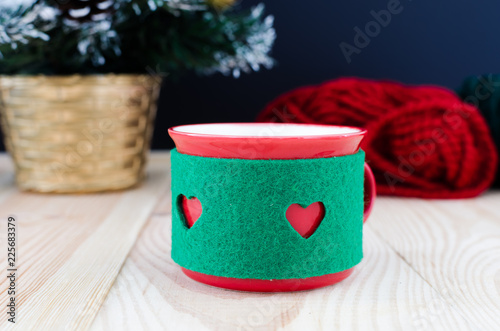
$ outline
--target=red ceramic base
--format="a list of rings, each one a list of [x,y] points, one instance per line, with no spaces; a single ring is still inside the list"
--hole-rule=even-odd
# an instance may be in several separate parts
[[[354,268],[348,269],[344,271],[336,273],[302,279],[284,279],[272,280],[250,279],[242,279],[222,277],[205,274],[181,268],[184,273],[193,280],[209,285],[222,288],[233,290],[256,292],[287,292],[308,290],[322,287],[334,284],[343,280],[353,273]]]

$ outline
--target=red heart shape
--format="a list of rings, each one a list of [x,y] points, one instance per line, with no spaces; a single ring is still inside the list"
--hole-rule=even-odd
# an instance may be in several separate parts
[[[200,201],[195,197],[188,199],[186,196],[182,195],[181,202],[182,209],[188,228],[191,228],[197,220],[198,220],[202,213],[202,206]]]
[[[323,219],[325,215],[325,210],[324,206],[322,202],[316,202],[311,204],[305,208],[297,204],[293,204],[289,206],[286,212],[286,217],[289,222],[292,226],[301,236],[305,238],[309,238],[316,230],[319,225]]]

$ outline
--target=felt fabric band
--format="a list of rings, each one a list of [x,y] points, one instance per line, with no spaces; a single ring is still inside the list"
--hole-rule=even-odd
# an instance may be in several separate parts
[[[172,183],[172,257],[175,262],[186,269],[210,275],[236,278],[265,279],[290,279],[314,277],[346,270],[358,264],[362,258],[364,153],[361,149],[357,154],[338,157],[289,160],[259,160],[211,158],[181,154],[174,149],[171,153]],[[319,201],[325,206],[325,216],[316,230],[309,238],[302,237],[291,225],[284,214],[291,204],[297,203],[304,207]],[[202,212],[194,225],[188,228],[182,207],[181,200],[183,196],[190,198],[195,197],[201,202]]]

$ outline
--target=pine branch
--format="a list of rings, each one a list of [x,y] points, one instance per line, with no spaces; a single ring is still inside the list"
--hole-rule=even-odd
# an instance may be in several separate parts
[[[144,73],[149,68],[171,73],[178,73],[189,70],[207,74],[218,72],[238,76],[241,71],[259,70],[260,66],[271,67],[274,62],[268,55],[275,38],[272,17],[263,17],[263,5],[246,12],[219,11],[207,5],[206,0],[115,0],[111,15],[98,14],[99,18],[82,22],[69,20],[59,13],[56,0],[38,0],[36,4],[14,13],[8,22],[0,17],[0,50],[5,56],[0,61],[0,73],[15,74],[21,73],[34,74],[108,73]],[[26,23],[25,30],[15,30],[16,22],[22,21]],[[54,16],[48,21],[40,14],[44,12]],[[8,38],[2,36],[2,31],[9,31]]]

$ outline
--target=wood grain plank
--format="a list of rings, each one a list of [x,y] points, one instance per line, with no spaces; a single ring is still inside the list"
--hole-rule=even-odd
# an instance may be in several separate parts
[[[374,216],[379,221],[372,224],[375,232],[386,242],[420,275],[436,290],[442,293],[450,304],[472,325],[479,330],[500,330],[500,207],[500,192],[493,191],[475,199],[450,201],[407,199],[402,203],[400,199],[394,198],[379,199]],[[430,327],[443,316],[439,310],[424,312],[422,317]]]
[[[365,229],[364,247],[365,257],[352,276],[343,282],[326,288],[294,293],[247,293],[219,289],[194,282],[185,276],[170,258],[171,214],[170,197],[166,196],[158,207],[138,240],[93,324],[91,330],[273,330],[419,330],[429,327],[437,329],[469,330],[473,328],[461,314],[450,304],[445,295],[434,289],[373,231],[372,227],[380,221],[380,215],[371,219]],[[438,309],[440,318],[431,325],[425,324],[425,314]]]
[[[0,203],[15,192],[18,191],[17,190],[14,184],[14,179],[13,166],[11,161],[5,153],[0,153]]]
[[[18,225],[18,269],[17,322],[14,326],[3,317],[0,321],[0,329],[5,330],[15,329],[24,330],[84,330],[89,327],[106,296],[137,237],[160,197],[168,190],[167,170],[169,155],[153,155],[146,182],[141,186],[132,190],[121,192],[85,195],[49,195],[22,193],[13,187],[13,181],[0,180],[0,220],[6,220],[9,215],[15,215]],[[0,301],[3,305],[7,299],[7,282],[5,277],[0,278]],[[4,274],[6,263],[6,252],[3,244],[0,253],[0,264]],[[5,240],[6,227],[2,221],[0,232]],[[6,170],[5,158],[1,158],[2,169]]]
[[[296,330],[312,329],[389,330],[495,330],[499,329],[500,258],[500,193],[487,194],[477,199],[462,201],[429,201],[414,199],[380,198],[365,231],[364,246],[365,258],[350,278],[334,286],[306,292],[265,294],[228,291],[199,284],[184,276],[170,258],[170,198],[168,194],[168,154],[154,155],[148,184],[134,191],[99,195],[67,196],[49,196],[19,193],[12,185],[12,171],[4,157],[0,157],[0,220],[13,213],[22,225],[19,231],[20,263],[18,324],[16,329],[85,330],[91,325],[91,330],[273,330],[277,329]],[[152,209],[159,197],[163,197],[111,288],[112,281],[135,238],[131,233],[138,233],[147,213],[137,205]],[[7,300],[4,277],[0,281],[0,303]],[[0,265],[5,266],[5,255],[0,251]],[[0,319],[0,330],[10,326]]]

